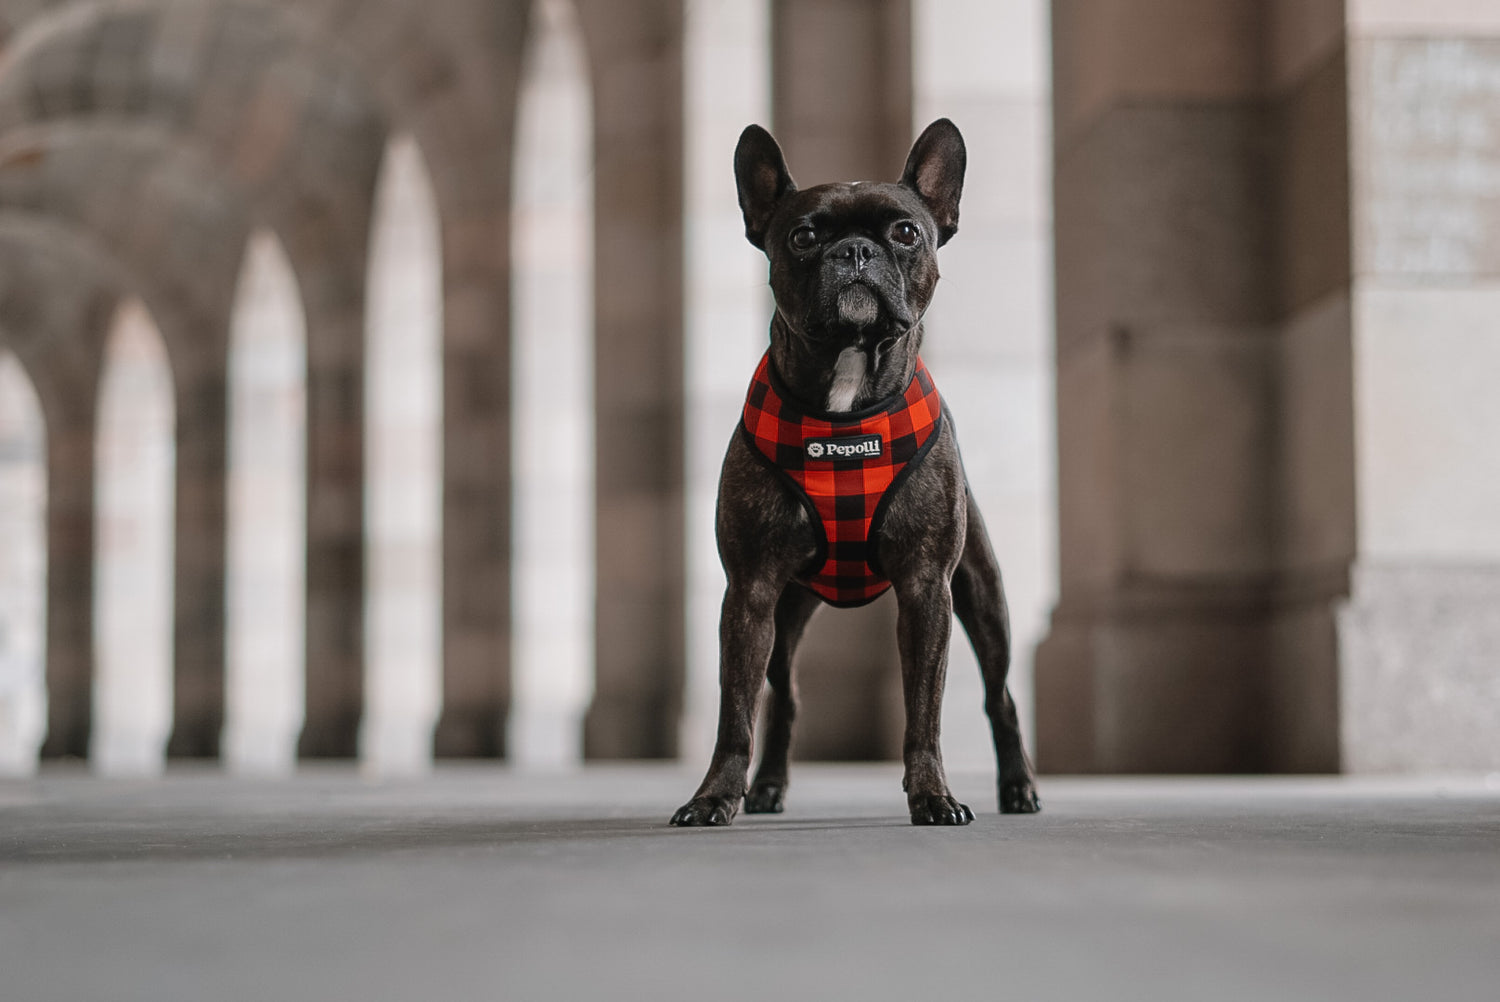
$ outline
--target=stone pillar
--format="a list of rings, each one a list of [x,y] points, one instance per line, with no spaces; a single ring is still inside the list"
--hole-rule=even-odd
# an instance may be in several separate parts
[[[781,145],[794,178],[801,187],[839,180],[896,180],[912,143],[911,12],[909,0],[775,0],[772,6],[772,130]],[[899,663],[895,648],[895,599],[890,594],[858,610],[821,610],[810,624],[798,652],[796,673],[800,705],[794,753],[804,759],[877,759],[897,756],[902,738]]]
[[[428,164],[442,226],[443,306],[443,478],[442,523],[443,664],[442,705],[433,748],[438,757],[495,757],[504,753],[511,688],[512,600],[512,377],[510,257],[514,130],[519,80],[531,3],[466,0],[464,13],[433,19],[432,29],[454,64],[439,87],[414,73],[408,118]]]
[[[442,706],[434,736],[435,757],[499,757],[505,748],[505,725],[510,689],[511,583],[511,514],[510,371],[508,262],[494,263],[509,241],[509,210],[490,206],[472,210],[462,219],[451,218],[452,206],[440,204],[443,211],[443,328],[442,658]],[[509,187],[509,167],[495,183]]]
[[[1037,658],[1038,764],[1047,771],[1235,771],[1268,768],[1269,639],[1277,571],[1275,525],[1276,371],[1272,141],[1261,62],[1267,24],[1259,2],[1206,0],[1186,16],[1181,5],[1160,0],[1057,0],[1053,5],[1060,600]]]
[[[1265,107],[1273,160],[1271,171],[1273,331],[1277,342],[1271,370],[1274,427],[1271,474],[1273,559],[1264,703],[1241,711],[1265,713],[1257,768],[1292,772],[1333,771],[1339,767],[1339,660],[1334,637],[1335,616],[1348,591],[1348,566],[1354,555],[1354,461],[1351,444],[1349,100],[1342,0],[1279,0],[1270,6],[1265,34]]]
[[[1500,703],[1492,652],[1500,640],[1500,467],[1490,459],[1500,415],[1488,384],[1500,274],[1500,180],[1500,14],[1461,0],[1412,7],[1383,0],[1201,4],[1190,21],[1165,1],[1055,4],[1058,381],[1062,592],[1050,635],[1038,651],[1039,764],[1050,771],[1299,771],[1496,767],[1500,753],[1491,723]]]
[[[584,753],[589,758],[654,758],[675,756],[684,676],[683,424],[683,8],[681,0],[583,0],[578,7],[591,64],[595,120],[595,243],[596,666],[595,695],[585,721]]]
[[[443,304],[443,487],[442,510],[443,673],[442,706],[433,748],[438,757],[498,757],[504,752],[511,687],[513,512],[511,291],[510,256],[514,134],[518,89],[530,4],[468,0],[466,15],[438,19],[434,27],[456,64],[446,89],[420,90],[410,118],[431,175],[442,228]]]
[[[328,274],[336,269],[324,267],[322,276],[303,265],[298,272],[303,281],[308,333],[307,418],[307,560],[306,695],[304,724],[297,748],[300,758],[355,757],[363,700],[364,510],[362,294],[352,275]]]
[[[21,212],[6,212],[0,246],[0,343],[12,350],[30,378],[44,423],[45,475],[45,585],[44,642],[47,731],[39,753],[43,758],[88,757],[92,727],[95,654],[96,419],[104,341],[120,295],[99,257],[65,228],[47,226]]]
[[[1347,31],[1353,252],[1352,337],[1352,446],[1357,544],[1349,601],[1337,619],[1342,766],[1349,772],[1500,767],[1500,492],[1500,398],[1493,385],[1500,366],[1500,9],[1495,4],[1461,0],[1406,4],[1388,0],[1348,0]]]
[[[176,447],[173,720],[167,751],[168,757],[218,757],[225,710],[225,646],[227,519],[227,359],[222,350],[200,353],[218,357],[179,366],[176,376]],[[222,347],[226,340],[221,337],[211,340]]]
[[[47,412],[47,586],[46,623],[47,735],[41,750],[42,758],[87,757],[92,719],[94,656],[94,502],[95,466],[94,389],[92,385]],[[42,398],[45,404],[49,395],[43,389]]]
[[[800,186],[840,180],[893,180],[899,176],[912,141],[911,0],[774,0],[772,7],[772,127]]]

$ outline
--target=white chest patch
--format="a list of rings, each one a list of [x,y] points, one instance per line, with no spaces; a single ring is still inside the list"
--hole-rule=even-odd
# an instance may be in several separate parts
[[[833,378],[830,387],[826,410],[830,412],[848,412],[852,407],[853,401],[865,378],[867,369],[867,356],[864,351],[850,346],[842,351],[835,362]]]

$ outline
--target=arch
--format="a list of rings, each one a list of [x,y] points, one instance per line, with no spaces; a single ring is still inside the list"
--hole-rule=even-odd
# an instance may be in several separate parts
[[[382,774],[420,772],[429,766],[441,692],[442,624],[442,270],[440,229],[434,193],[421,151],[410,135],[391,138],[377,189],[367,286],[366,451],[367,502],[366,709],[360,744],[365,765]]]
[[[513,545],[516,586],[513,611],[512,696],[508,754],[519,766],[561,767],[582,761],[582,718],[592,693],[594,660],[593,581],[593,430],[589,423],[593,377],[591,110],[586,54],[573,5],[567,0],[538,0],[523,74],[516,137],[512,250],[514,297],[513,454],[515,466]]]
[[[23,367],[12,352],[0,347],[0,776],[28,775],[34,771],[45,729],[46,713],[45,658],[46,502],[45,429],[39,400]]]
[[[227,327],[249,212],[242,193],[214,172],[208,160],[161,128],[48,122],[17,130],[0,141],[0,203],[52,221],[50,231],[69,230],[117,265],[123,284],[139,292],[165,341],[180,411],[194,417],[178,427],[176,542],[174,728],[168,754],[200,757],[217,755],[223,716],[226,404]],[[43,232],[37,240],[56,238]]]
[[[285,219],[289,243],[363,245],[362,207],[371,188],[384,133],[383,115],[351,67],[288,31],[284,18],[270,17],[260,3],[66,5],[26,23],[0,61],[0,132],[43,121],[132,123],[161,129],[198,146],[239,186]],[[109,52],[109,73],[96,72],[95,54]],[[158,47],[171,47],[172,59],[161,59]]]
[[[290,772],[304,713],[306,486],[306,328],[298,288],[286,253],[272,231],[255,229],[247,244],[230,325],[229,377],[228,544],[224,758],[231,771]]]
[[[963,434],[968,483],[1005,572],[1005,588],[1012,633],[1009,689],[1017,706],[1025,738],[1032,741],[1032,652],[1044,635],[1056,592],[1054,369],[1051,342],[1051,265],[1049,161],[1048,5],[1041,0],[973,6],[953,0],[926,0],[912,6],[914,134],[939,115],[951,114],[960,121],[968,148],[970,177],[985,179],[964,191],[962,234],[942,250],[942,286],[925,318],[924,355]],[[942,727],[945,762],[950,770],[990,768],[996,760],[987,718],[972,711],[985,700],[979,670],[970,643],[955,629],[950,653]],[[1006,38],[1006,57],[976,62],[968,45]],[[1005,429],[1002,435],[975,435],[974,429]]]
[[[98,403],[95,606],[96,610],[95,724],[89,747],[92,767],[105,774],[153,773],[161,769],[172,719],[173,575],[172,549],[175,469],[175,406],[172,378],[160,332],[140,299],[129,298],[119,307],[108,337]]]
[[[765,347],[772,306],[767,289],[765,258],[744,242],[744,224],[737,202],[734,177],[726,158],[745,123],[768,121],[771,103],[770,0],[734,4],[690,3],[687,8],[685,54],[685,191],[688,249],[685,259],[685,315],[686,593],[687,659],[680,753],[688,761],[706,761],[712,750],[719,704],[719,612],[726,582],[716,549],[714,516],[720,467],[730,431],[739,420],[747,382]]]
[[[363,485],[362,415],[364,262],[375,175],[384,146],[384,117],[353,69],[285,28],[296,18],[269,17],[263,5],[227,3],[206,8],[192,4],[110,6],[48,16],[24,29],[0,78],[0,130],[38,120],[64,121],[92,129],[105,119],[166,128],[176,143],[197,149],[275,227],[296,267],[308,322],[308,601],[306,722],[298,752],[312,757],[354,755],[362,699]],[[217,751],[218,720],[202,715],[172,741],[178,754],[212,754]],[[78,52],[110,51],[110,74],[78,71]],[[203,704],[222,674],[195,680],[192,701]],[[158,59],[157,46],[171,46],[173,59]]]
[[[46,731],[42,757],[87,756],[92,723],[94,654],[95,417],[104,339],[120,298],[121,280],[113,262],[73,231],[27,214],[0,211],[0,335],[31,376],[46,425]]]
[[[359,386],[365,244],[374,180],[384,146],[383,116],[399,121],[424,147],[442,219],[444,328],[444,714],[435,742],[446,755],[497,755],[509,683],[509,287],[504,242],[509,231],[510,141],[526,4],[469,4],[452,17],[434,18],[378,0],[256,1],[216,5],[144,3],[59,6],[25,24],[0,66],[0,131],[44,118],[94,130],[107,121],[168,130],[176,143],[197,149],[280,233],[302,284],[309,329],[310,509],[323,513],[309,524],[310,629],[309,726],[300,750],[314,755],[352,754],[359,693],[362,497],[351,481],[363,481],[359,460],[348,457],[362,416],[347,390]],[[80,53],[110,51],[109,74],[82,74]]]

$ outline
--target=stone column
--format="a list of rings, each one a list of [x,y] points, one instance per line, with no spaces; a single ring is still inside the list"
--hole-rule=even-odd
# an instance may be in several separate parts
[[[224,336],[210,339],[220,350],[199,352],[212,357],[180,365],[175,379],[177,416],[175,519],[173,723],[166,754],[171,757],[217,758],[225,710],[225,642],[227,526],[227,358],[223,352]]]
[[[1269,628],[1276,576],[1274,400],[1278,354],[1273,269],[1273,158],[1261,60],[1266,24],[1259,2],[1212,0],[1194,5],[1191,18],[1166,0],[1057,0],[1053,5],[1060,596],[1050,633],[1037,652],[1038,765],[1049,771],[1238,771],[1269,767],[1266,715]]]
[[[912,140],[911,0],[774,0],[772,7],[772,95],[774,131],[800,186],[839,180],[894,180],[900,173]]]
[[[595,243],[596,666],[595,697],[585,719],[584,753],[589,758],[654,758],[675,756],[684,676],[683,367],[683,109],[682,86],[684,12],[681,0],[582,0],[578,8],[591,63],[595,121]]]
[[[1053,771],[1300,771],[1496,767],[1494,649],[1500,642],[1500,466],[1491,459],[1500,417],[1487,377],[1498,359],[1491,330],[1500,302],[1500,115],[1500,13],[1458,0],[1414,7],[1380,0],[1201,4],[1190,22],[1164,1],[1055,4],[1058,379],[1062,596],[1038,658],[1040,766]]]
[[[88,757],[92,727],[95,656],[96,419],[104,339],[118,304],[119,292],[106,263],[66,228],[48,226],[22,212],[6,211],[0,245],[0,342],[13,351],[31,380],[44,420],[46,581],[44,631],[47,732],[39,753],[43,758]]]
[[[511,514],[510,371],[508,261],[494,262],[508,242],[509,209],[487,206],[471,209],[464,219],[452,219],[450,205],[443,205],[443,365],[442,624],[443,646],[442,706],[433,741],[436,757],[499,757],[505,748],[505,724],[510,688],[511,583]]]
[[[426,157],[441,220],[443,279],[443,680],[441,712],[433,747],[438,757],[495,757],[504,753],[511,688],[513,517],[511,286],[512,181],[516,106],[530,4],[466,0],[464,13],[434,20],[432,27],[454,64],[440,88],[417,75],[408,118]]]
[[[299,757],[355,757],[363,701],[364,519],[362,291],[352,275],[329,274],[334,268],[298,264],[304,289],[308,338],[307,415],[307,562],[306,695],[304,724],[298,744]]]
[[[899,176],[912,141],[911,12],[909,0],[775,0],[772,6],[772,127],[799,187],[840,180],[894,180]],[[801,704],[794,747],[797,756],[809,759],[877,759],[897,756],[902,740],[899,664],[895,649],[895,601],[890,594],[858,610],[821,610],[810,624],[797,656],[796,678]]]
[[[1494,387],[1500,368],[1500,7],[1474,0],[1438,0],[1415,5],[1386,0],[1348,0],[1349,158],[1352,171],[1352,455],[1357,543],[1349,600],[1337,619],[1341,764],[1348,771],[1500,768],[1500,490],[1500,398]]]
[[[1272,155],[1271,177],[1273,329],[1277,343],[1272,363],[1272,503],[1273,574],[1268,591],[1270,611],[1264,702],[1244,707],[1244,715],[1265,714],[1256,767],[1277,771],[1334,771],[1339,765],[1338,657],[1334,640],[1334,618],[1348,591],[1348,566],[1354,555],[1354,465],[1351,443],[1349,100],[1342,0],[1279,0],[1269,8],[1265,33],[1265,104]]]
[[[42,758],[87,757],[92,719],[94,656],[94,500],[95,468],[94,389],[92,385],[47,412],[47,587],[46,620],[47,735],[41,750]],[[38,387],[45,405],[49,395],[40,384],[48,377],[39,376]]]

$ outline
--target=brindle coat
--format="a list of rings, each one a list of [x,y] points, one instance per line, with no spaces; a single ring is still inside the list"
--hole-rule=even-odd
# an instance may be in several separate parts
[[[911,380],[924,333],[921,322],[939,278],[935,251],[956,232],[966,156],[962,136],[945,118],[928,127],[914,145],[899,183],[835,183],[798,191],[771,134],[753,124],[742,133],[734,160],[748,240],[767,253],[776,308],[771,327],[771,361],[800,406],[815,413],[826,407],[841,355],[864,375],[846,410],[856,410],[902,391]],[[940,715],[953,613],[965,628],[981,665],[997,760],[1000,811],[1032,813],[1040,807],[1007,681],[1011,637],[1000,571],[963,470],[951,421],[946,415],[937,442],[892,500],[878,540],[878,562],[895,590],[906,719],[903,783],[913,824],[962,825],[974,817],[949,791],[939,748]],[[722,468],[717,515],[717,542],[728,582],[721,613],[721,705],[716,747],[706,776],[694,796],[670,820],[676,826],[731,824],[743,799],[747,813],[781,812],[788,781],[788,756],[796,707],[791,665],[798,640],[820,600],[800,583],[814,567],[818,530],[791,489],[734,435]],[[762,758],[753,782],[746,790],[758,696],[766,679],[772,689]]]

